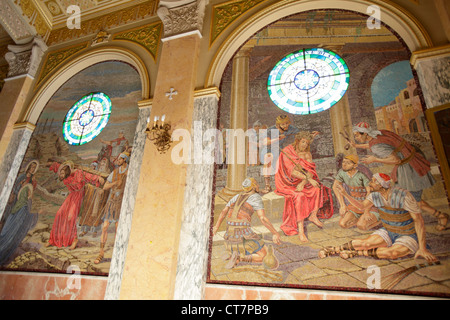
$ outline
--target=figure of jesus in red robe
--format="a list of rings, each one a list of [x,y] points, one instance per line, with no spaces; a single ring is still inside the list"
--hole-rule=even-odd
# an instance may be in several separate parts
[[[69,194],[57,212],[55,218],[47,245],[48,246],[53,245],[59,247],[69,247],[73,250],[78,242],[76,224],[81,207],[84,195],[84,187],[86,183],[92,183],[98,187],[104,183],[104,179],[99,176],[82,171],[84,170],[74,169],[71,165],[54,162],[50,164],[49,170],[58,173],[59,178],[69,190]]]
[[[333,213],[331,190],[320,183],[316,170],[316,165],[312,160],[312,156],[309,149],[313,136],[308,132],[301,132],[296,135],[295,142],[282,150],[278,162],[278,170],[275,176],[275,180],[276,188],[275,193],[285,197],[285,201],[281,228],[284,233],[289,236],[298,234],[301,242],[308,242],[304,228],[304,220],[307,219],[321,228],[323,225],[319,218],[330,218]]]

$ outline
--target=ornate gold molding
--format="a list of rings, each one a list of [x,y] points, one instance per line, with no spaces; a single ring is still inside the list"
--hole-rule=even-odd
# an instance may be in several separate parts
[[[410,61],[411,65],[415,68],[416,68],[418,62],[450,55],[450,45],[443,45],[445,46],[441,46],[429,48],[423,50],[419,50],[412,53]]]
[[[131,22],[142,20],[155,15],[157,8],[158,0],[153,0],[125,9],[87,20],[81,20],[81,29],[71,29],[64,27],[57,29],[51,31],[48,41],[48,46],[53,45],[81,37],[97,33],[102,30],[107,31],[112,28],[121,26]]]
[[[36,7],[32,0],[14,0],[14,4],[18,6],[22,10],[23,14],[27,19],[28,23],[35,28],[38,35],[42,36],[43,39],[46,39],[50,35],[51,28],[46,22],[46,20],[40,12]]]
[[[206,0],[196,0],[189,3],[176,7],[167,7],[162,4],[159,6],[157,13],[164,25],[164,37],[165,39],[181,35],[185,35],[196,30],[201,34],[205,12]]]
[[[265,0],[235,0],[213,6],[212,11],[211,27],[210,42],[210,46],[227,27],[240,16],[247,11],[258,4]]]
[[[71,47],[60,50],[59,51],[51,52],[47,55],[45,63],[42,69],[39,77],[38,84],[50,74],[54,70],[65,61],[75,54],[84,49],[88,47],[89,42],[83,42],[85,43],[78,44]]]
[[[113,40],[123,40],[133,42],[138,44],[144,47],[151,55],[156,62],[157,58],[158,50],[162,34],[162,22],[158,22],[152,24],[125,31],[117,34],[113,36]]]
[[[136,43],[144,47],[148,51],[156,62],[162,31],[162,22],[158,22],[152,24],[125,31],[114,35],[112,40],[122,40]],[[70,58],[81,51],[88,48],[92,41],[87,41],[52,52],[48,53],[45,61],[40,73],[38,83],[39,84],[51,74],[56,69]]]
[[[262,7],[250,16],[239,23],[234,23],[235,28],[224,39],[216,51],[208,69],[204,85],[205,87],[218,86],[223,72],[227,64],[238,49],[242,45],[255,34],[268,25],[278,20],[296,13],[319,9],[317,4],[330,4],[329,9],[339,9],[359,12],[363,14],[367,14],[367,6],[375,4],[380,6],[383,16],[382,21],[388,25],[403,39],[410,50],[414,51],[433,46],[430,36],[417,18],[405,9],[393,2],[388,0],[360,0],[356,1],[338,0],[334,1],[324,0],[280,0]],[[212,19],[211,24],[211,29],[210,46],[219,36],[212,34],[219,31],[215,21],[217,17]],[[230,24],[227,24],[226,28],[230,28]]]

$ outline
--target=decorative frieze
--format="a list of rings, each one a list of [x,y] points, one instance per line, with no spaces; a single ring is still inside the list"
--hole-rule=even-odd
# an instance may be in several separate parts
[[[214,44],[213,43],[224,30],[234,21],[240,16],[247,11],[258,4],[265,0],[235,0],[213,6],[212,11],[211,30],[210,41],[210,45]]]
[[[156,23],[152,24],[130,30],[114,35],[113,40],[124,40],[133,42],[138,44],[144,47],[151,54],[155,61],[157,56],[162,30],[162,25],[161,21]]]
[[[65,61],[72,56],[82,50],[88,47],[89,42],[86,42],[67,48],[57,51],[49,53],[46,60],[44,67],[42,68],[39,80],[40,83],[49,74]]]
[[[14,10],[13,5],[6,1],[0,1],[0,21],[2,26],[6,29],[8,33],[13,39],[16,43],[20,43],[24,41],[27,41],[33,37],[32,31],[28,25],[24,22],[22,17]]]
[[[76,54],[89,47],[99,45],[108,42],[112,37],[112,41],[123,40],[136,43],[144,47],[151,55],[156,62],[162,30],[162,22],[158,22],[148,25],[112,35],[102,29],[92,40],[81,43],[49,53],[39,76],[39,83],[49,76],[57,68]]]
[[[123,10],[117,11],[98,17],[90,19],[81,19],[81,29],[70,29],[65,26],[51,31],[48,41],[48,46],[53,45],[85,36],[96,34],[102,30],[107,31],[113,28],[122,26],[128,23],[139,21],[152,16],[156,13],[157,4],[157,0],[147,1],[141,4]]]
[[[203,20],[205,12],[205,7],[207,3],[207,0],[197,0],[181,6],[169,8],[160,3],[160,7],[158,8],[157,13],[164,25],[164,36],[165,38],[194,31],[198,31],[201,33],[203,26]]]
[[[4,56],[9,65],[8,77],[12,77],[27,74],[33,77],[35,76],[40,64],[42,58],[47,48],[46,44],[44,42],[41,37],[35,37],[31,42],[25,45],[8,45],[9,52]]]
[[[47,24],[45,18],[37,8],[32,0],[14,0],[14,4],[22,10],[24,16],[25,16],[28,23],[35,28],[37,34],[41,36],[42,38],[46,39],[50,33],[51,26]]]

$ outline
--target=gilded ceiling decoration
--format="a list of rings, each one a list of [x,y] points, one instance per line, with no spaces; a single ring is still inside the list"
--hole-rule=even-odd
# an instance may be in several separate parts
[[[151,55],[154,59],[156,61],[160,41],[162,33],[162,23],[160,22],[155,23],[116,34],[112,36],[112,40],[123,40],[136,43],[144,47]],[[88,48],[89,44],[93,45],[94,42],[87,41],[73,46],[52,52],[48,54],[39,78],[39,83],[47,77],[62,64],[81,51]],[[109,34],[103,31],[100,32],[103,33],[107,34],[105,42],[109,39]],[[100,33],[93,39],[98,39]],[[99,44],[96,41],[95,44]]]
[[[23,14],[26,18],[26,21],[33,27],[34,27],[38,35],[42,36],[43,40],[47,38],[50,32],[51,28],[46,22],[45,18],[37,8],[32,0],[14,0],[14,4],[21,8]]]
[[[137,5],[118,11],[113,12],[102,16],[81,21],[81,29],[68,29],[66,26],[52,31],[47,42],[49,46],[92,34],[96,34],[101,30],[107,30],[124,25],[128,23],[135,22],[155,15],[157,8],[158,0],[148,1],[141,4]]]
[[[65,61],[75,54],[84,49],[88,47],[89,42],[84,42],[84,43],[73,46],[69,48],[65,48],[58,51],[52,52],[48,54],[45,63],[44,67],[42,69],[39,79],[39,83],[45,78],[54,70]]]
[[[211,31],[210,42],[210,46],[214,42],[221,33],[234,21],[240,16],[247,11],[258,4],[265,0],[235,0],[213,6],[212,11]]]
[[[157,56],[158,49],[162,33],[162,25],[161,21],[156,23],[126,31],[126,32],[119,33],[113,37],[113,40],[124,40],[134,42],[144,47],[151,54],[155,61]]]

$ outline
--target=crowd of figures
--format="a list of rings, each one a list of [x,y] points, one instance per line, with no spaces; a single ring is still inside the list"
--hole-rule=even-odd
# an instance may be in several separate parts
[[[114,223],[116,230],[120,214],[121,206],[132,148],[121,130],[117,139],[110,141],[100,140],[105,145],[98,154],[98,159],[92,162],[88,167],[75,163],[71,160],[59,161],[49,158],[44,166],[36,159],[29,161],[25,168],[24,172],[19,174],[12,189],[11,193],[0,223],[0,266],[7,266],[14,257],[14,254],[26,236],[36,225],[39,219],[39,215],[46,212],[42,208],[36,212],[32,212],[33,195],[38,188],[44,189],[47,180],[59,180],[67,189],[66,195],[55,215],[52,225],[50,235],[46,242],[45,247],[53,246],[73,250],[79,246],[79,238],[85,235],[90,231],[101,231],[98,255],[93,263],[98,264],[104,261],[105,245],[107,239],[109,226]],[[39,182],[36,177],[37,170],[48,170],[55,177]]]
[[[365,239],[355,239],[338,246],[326,247],[318,252],[321,259],[337,254],[346,259],[358,256],[366,256],[382,259],[397,259],[412,254],[416,257],[421,257],[432,263],[438,260],[427,248],[425,227],[422,214],[428,214],[436,218],[436,229],[440,231],[445,230],[448,222],[448,214],[432,208],[422,197],[424,190],[433,186],[436,182],[431,173],[431,165],[419,148],[414,146],[397,134],[387,130],[374,130],[367,122],[361,122],[353,126],[353,139],[347,137],[348,145],[356,149],[365,149],[369,154],[360,158],[356,152],[345,155],[340,168],[330,188],[322,184],[309,147],[319,132],[301,131],[291,124],[289,117],[282,115],[275,120],[276,138],[269,137],[257,143],[266,146],[276,141],[279,145],[279,152],[271,151],[260,155],[265,186],[262,190],[254,178],[246,178],[242,185],[242,192],[232,198],[221,212],[213,228],[213,234],[217,233],[222,223],[226,220],[225,245],[227,252],[227,268],[232,268],[241,262],[262,263],[272,247],[265,244],[263,238],[252,229],[252,216],[255,212],[262,223],[273,235],[273,244],[281,244],[281,238],[279,233],[266,216],[263,203],[262,195],[272,191],[270,179],[275,179],[275,194],[283,196],[285,201],[280,229],[287,236],[298,236],[301,243],[308,243],[304,223],[306,219],[323,229],[323,219],[329,219],[334,213],[333,192],[338,206],[340,227],[346,228],[356,227],[363,230],[375,230]],[[391,166],[392,172],[380,172],[373,174],[369,168],[374,163]],[[270,264],[276,267],[278,262]]]

